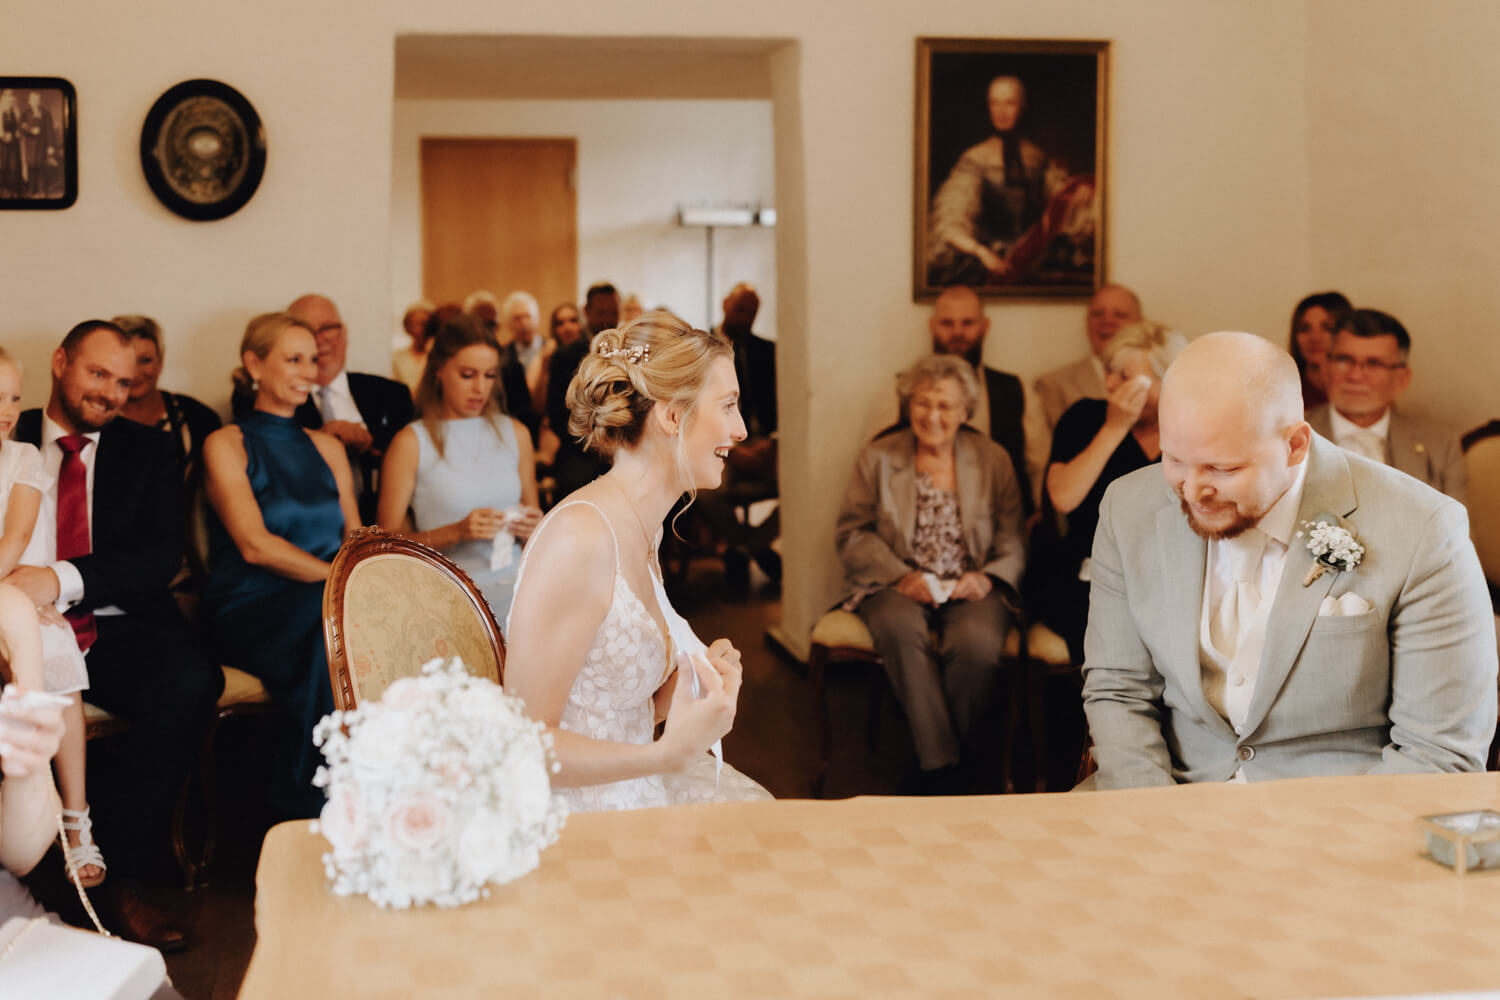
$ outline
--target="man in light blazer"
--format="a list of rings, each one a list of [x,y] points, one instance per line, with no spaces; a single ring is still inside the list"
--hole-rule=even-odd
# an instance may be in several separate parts
[[[1121,285],[1104,285],[1089,300],[1086,318],[1086,334],[1091,353],[1080,360],[1044,374],[1035,381],[1035,391],[1041,402],[1049,430],[1054,429],[1062,415],[1078,400],[1086,398],[1105,399],[1108,395],[1104,383],[1104,367],[1099,358],[1105,345],[1118,330],[1142,319],[1143,314],[1139,298],[1132,290]]]
[[[1281,349],[1251,334],[1219,333],[1193,343],[1166,373],[1160,403],[1162,470],[1145,469],[1117,481],[1105,496],[1093,552],[1090,621],[1085,644],[1084,695],[1098,766],[1095,788],[1122,788],[1190,781],[1248,781],[1318,775],[1481,770],[1496,723],[1496,648],[1488,596],[1462,505],[1389,467],[1349,454],[1314,434],[1303,420],[1297,367]],[[1310,544],[1327,540],[1338,568],[1319,572]]]
[[[1340,325],[1328,356],[1331,402],[1308,411],[1307,419],[1314,431],[1349,450],[1398,469],[1464,503],[1467,479],[1460,436],[1454,429],[1404,416],[1394,406],[1410,384],[1410,334],[1396,318],[1375,309],[1353,309]]]

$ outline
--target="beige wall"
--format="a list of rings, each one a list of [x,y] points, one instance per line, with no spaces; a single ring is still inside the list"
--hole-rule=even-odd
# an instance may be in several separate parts
[[[256,5],[55,1],[9,10],[0,61],[10,71],[68,75],[80,88],[82,194],[67,213],[0,216],[7,266],[0,269],[0,337],[30,359],[42,358],[68,324],[82,316],[132,309],[154,312],[170,330],[166,382],[221,403],[238,333],[248,315],[315,287],[341,302],[355,336],[350,363],[381,371],[392,326],[390,238],[393,37],[402,32],[630,35],[788,39],[770,56],[777,158],[779,335],[785,436],[786,626],[800,637],[839,588],[831,525],[854,453],[888,403],[891,373],[923,351],[925,310],[910,301],[913,37],[923,35],[1113,39],[1110,247],[1111,275],[1138,288],[1151,314],[1190,334],[1231,326],[1282,336],[1291,302],[1314,285],[1338,284],[1421,319],[1435,361],[1475,349],[1494,265],[1494,74],[1481,47],[1497,26],[1490,4],[1163,0],[1024,2],[1020,0],[837,0],[721,5],[688,0],[562,0],[530,6],[481,0],[375,0],[350,17],[347,5],[269,0]],[[271,160],[261,193],[235,218],[207,225],[176,220],[150,198],[135,158],[139,124],[152,100],[175,81],[204,74],[235,83],[266,118]],[[1020,302],[994,306],[990,361],[1032,376],[1081,352],[1081,305]],[[1366,36],[1384,58],[1323,60],[1328,34]],[[1388,156],[1383,181],[1347,164],[1345,150],[1363,141]],[[1482,366],[1456,375],[1465,414],[1482,412]],[[1403,81],[1432,79],[1456,100],[1426,101]],[[1395,124],[1381,114],[1393,92],[1410,112]],[[42,390],[34,367],[29,401]]]
[[[1500,32],[1500,5],[1489,0],[1449,0],[1420,6],[1391,0],[1322,0],[1309,6],[1309,37],[1319,40],[1309,51],[1308,151],[1311,204],[1309,285],[1342,289],[1357,304],[1385,309],[1399,318],[1413,335],[1413,381],[1402,407],[1466,430],[1499,416],[1500,344],[1496,338],[1495,286],[1500,275],[1500,68],[1493,45]]]

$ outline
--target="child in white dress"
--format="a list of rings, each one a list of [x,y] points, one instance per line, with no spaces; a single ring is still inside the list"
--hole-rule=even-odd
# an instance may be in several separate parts
[[[68,840],[67,859],[86,888],[103,882],[105,866],[99,847],[93,842],[85,786],[85,724],[80,691],[89,687],[86,665],[69,622],[51,605],[36,609],[41,627],[44,683],[47,692],[71,695],[71,703],[63,712],[65,730],[55,762]],[[20,413],[22,374],[19,363],[0,348],[0,527],[0,580],[20,565],[45,565],[45,539],[56,531],[53,514],[41,501],[51,484],[36,446],[9,439]]]

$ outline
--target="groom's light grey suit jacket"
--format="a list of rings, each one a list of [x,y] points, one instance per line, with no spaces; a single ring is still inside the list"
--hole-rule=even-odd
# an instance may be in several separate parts
[[[1302,582],[1314,560],[1300,538],[1293,538],[1272,607],[1257,681],[1242,737],[1204,698],[1198,637],[1208,545],[1192,532],[1158,465],[1140,470],[1113,483],[1104,498],[1091,561],[1091,603],[1085,647],[1084,697],[1101,789],[1229,779],[1241,767],[1247,780],[1318,775],[1482,770],[1497,718],[1497,652],[1490,602],[1462,505],[1401,473],[1351,454],[1314,434],[1298,523],[1331,513],[1357,532],[1366,554],[1353,572],[1329,572],[1305,588]],[[1324,598],[1350,592],[1364,598],[1374,609],[1354,616],[1318,616]]]

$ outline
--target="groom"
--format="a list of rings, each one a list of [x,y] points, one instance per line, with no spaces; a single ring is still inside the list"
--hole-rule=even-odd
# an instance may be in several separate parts
[[[1094,786],[1106,789],[1201,781],[1248,781],[1318,775],[1482,770],[1496,722],[1497,653],[1488,594],[1461,505],[1402,473],[1345,452],[1314,434],[1303,420],[1297,368],[1284,351],[1249,333],[1218,333],[1203,337],[1183,352],[1164,378],[1160,400],[1161,468],[1142,469],[1114,483],[1103,501],[1091,562],[1092,588],[1084,667],[1084,697],[1098,768]],[[1355,535],[1364,553],[1318,575],[1304,523],[1316,519]]]

